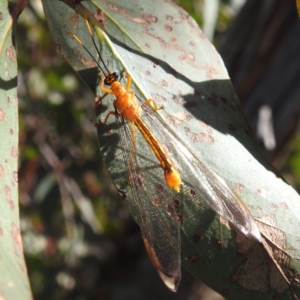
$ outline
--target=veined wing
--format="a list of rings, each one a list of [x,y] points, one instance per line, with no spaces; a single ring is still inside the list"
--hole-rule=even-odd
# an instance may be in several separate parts
[[[118,162],[125,162],[128,175],[121,174],[122,180],[117,180],[118,187],[126,189],[134,201],[133,205],[129,205],[132,213],[140,226],[146,249],[152,262],[165,284],[172,290],[176,290],[180,280],[180,217],[177,206],[181,203],[182,197],[181,193],[192,190],[199,199],[203,200],[217,213],[232,224],[247,236],[261,241],[260,233],[255,222],[245,204],[227,185],[224,180],[202,162],[168,126],[158,115],[146,105],[142,105],[143,109],[143,119],[167,152],[178,169],[182,177],[184,186],[180,194],[167,186],[160,164],[142,135],[135,127],[135,138],[130,128],[131,124],[119,118],[118,135],[120,142],[120,148],[112,151],[113,155],[117,155]],[[117,170],[119,166],[115,166]]]
[[[119,117],[119,133],[123,159],[126,163],[127,175],[127,179],[129,184],[134,205],[130,205],[131,211],[134,210],[134,215],[140,227],[145,247],[152,263],[155,268],[164,282],[171,290],[176,291],[180,281],[181,273],[180,269],[181,265],[180,253],[181,249],[180,234],[181,217],[178,211],[178,207],[181,201],[181,195],[168,187],[164,179],[164,175],[159,163],[148,144],[133,123],[128,123]]]
[[[147,106],[143,104],[143,118],[150,128],[159,128],[154,133],[160,141],[165,147],[178,168],[180,172],[185,186],[184,191],[186,187],[193,191],[197,197],[204,201],[216,212],[226,220],[228,221],[248,237],[261,241],[261,236],[258,228],[250,212],[247,207],[237,194],[229,188],[224,180],[216,174],[213,170],[206,166],[163,120]]]

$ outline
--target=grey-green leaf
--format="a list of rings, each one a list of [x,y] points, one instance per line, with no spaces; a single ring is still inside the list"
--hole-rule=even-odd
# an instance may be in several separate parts
[[[23,252],[19,217],[18,194],[18,109],[17,86],[17,70],[16,51],[14,42],[14,38],[16,27],[16,22],[19,14],[28,1],[0,1],[0,8],[0,91],[1,95],[0,108],[0,134],[1,138],[0,149],[0,210],[1,214],[0,223],[0,299],[32,299]]]
[[[99,21],[99,28],[104,28],[109,39],[99,33],[97,40],[101,46],[100,52],[109,69],[121,71],[126,69],[134,78],[133,90],[143,99],[152,98],[160,105],[164,105],[164,110],[159,113],[201,160],[224,180],[241,198],[247,205],[255,218],[263,236],[263,243],[259,244],[248,240],[229,225],[201,202],[185,202],[182,230],[182,263],[189,271],[229,299],[264,299],[278,296],[285,299],[295,299],[299,292],[297,281],[300,267],[299,258],[300,241],[299,236],[300,199],[297,193],[278,176],[276,172],[263,156],[252,134],[239,102],[235,94],[222,61],[212,44],[206,39],[197,25],[185,12],[170,1],[124,1],[120,0],[108,1],[82,1],[94,13]],[[85,80],[89,86],[95,86],[97,73],[95,65],[88,54],[65,32],[72,31],[81,38],[86,46],[96,55],[96,51],[88,35],[83,19],[61,2],[61,10],[51,9],[50,0],[43,0],[46,14],[57,41],[66,57]],[[103,154],[106,163],[113,179],[126,181],[126,169],[121,164],[117,170],[111,156],[107,155],[108,146]],[[111,101],[114,97],[103,97],[103,102],[109,111],[113,109]],[[116,148],[119,141],[118,137],[111,137],[109,147]],[[136,211],[129,198],[128,207],[134,216]],[[83,9],[80,4],[73,6],[83,15]],[[109,141],[100,138],[100,146]]]

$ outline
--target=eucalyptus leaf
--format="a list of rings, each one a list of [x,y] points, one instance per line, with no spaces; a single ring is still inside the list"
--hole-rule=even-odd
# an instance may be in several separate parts
[[[0,134],[1,138],[0,149],[0,209],[1,213],[0,226],[0,270],[1,274],[0,281],[0,299],[32,299],[23,252],[19,217],[18,200],[18,109],[17,86],[17,66],[16,51],[14,42],[14,38],[16,30],[16,20],[28,1],[0,1],[0,8],[0,91],[1,95],[0,110]]]
[[[288,299],[296,299],[299,294],[299,285],[296,279],[299,273],[299,225],[300,206],[299,195],[277,175],[276,170],[266,161],[253,137],[240,103],[235,94],[226,70],[220,57],[213,46],[206,38],[193,20],[180,8],[170,1],[120,1],[85,1],[81,3],[73,4],[65,0],[73,10],[63,3],[51,8],[52,0],[42,0],[50,27],[63,54],[91,89],[95,88],[98,79],[97,67],[89,55],[67,32],[72,32],[77,35],[86,47],[97,57],[97,53],[89,35],[83,18],[86,6],[94,16],[88,15],[91,24],[96,30],[95,36],[102,58],[109,69],[118,71],[122,74],[125,69],[133,78],[132,90],[144,101],[150,97],[165,108],[158,113],[173,129],[205,165],[225,180],[228,186],[237,193],[246,204],[255,218],[263,237],[262,244],[249,240],[217,215],[201,201],[183,201],[183,220],[181,233],[182,245],[182,265],[195,275],[228,299],[263,299],[277,297]],[[122,160],[118,161],[119,138],[117,134],[108,135],[103,125],[98,130],[100,147],[107,167],[118,189],[127,183],[126,166]],[[107,109],[100,117],[113,110],[113,96],[105,95],[101,100],[101,109]],[[138,222],[136,209],[129,193],[124,203]],[[114,122],[112,117],[106,125],[113,126]],[[158,134],[160,129],[156,128],[153,133]],[[125,85],[126,79],[122,78],[121,83]],[[95,94],[102,95],[98,88]]]

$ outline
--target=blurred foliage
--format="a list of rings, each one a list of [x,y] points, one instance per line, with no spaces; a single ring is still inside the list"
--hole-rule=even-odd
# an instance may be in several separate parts
[[[165,288],[152,267],[145,253],[139,230],[125,209],[113,186],[100,157],[94,124],[93,94],[80,80],[61,55],[54,44],[45,19],[40,1],[32,1],[20,16],[17,32],[19,75],[20,138],[19,177],[22,235],[29,275],[35,299],[184,299],[191,293],[192,279],[187,273],[183,273],[183,280],[178,294],[172,294]],[[222,35],[226,30],[237,11],[236,1],[223,0],[220,4],[215,30],[214,41],[217,46],[222,39]],[[296,188],[300,188],[300,140],[298,136],[291,146],[292,155],[283,168],[285,176]],[[188,0],[175,1],[191,14],[199,24],[203,26],[203,17],[200,12],[204,1]],[[193,291],[194,297],[198,292],[198,285],[196,293],[194,285]]]

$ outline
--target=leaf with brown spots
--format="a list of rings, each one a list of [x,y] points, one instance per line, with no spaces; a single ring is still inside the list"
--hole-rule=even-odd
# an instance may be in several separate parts
[[[228,298],[237,299],[270,299],[274,298],[295,299],[299,289],[300,258],[299,218],[300,204],[299,197],[276,173],[262,155],[253,137],[220,57],[193,20],[185,12],[170,1],[127,1],[117,0],[113,1],[100,0],[92,2],[85,1],[72,7],[83,16],[85,4],[96,17],[101,16],[101,23],[97,32],[97,41],[101,56],[109,69],[120,71],[120,75],[125,68],[133,77],[132,90],[143,100],[152,98],[165,108],[158,113],[165,120],[170,120],[171,126],[178,136],[190,147],[200,160],[223,179],[230,188],[234,190],[247,205],[256,219],[263,234],[263,244],[253,243],[210,209],[196,196],[188,190],[183,193],[182,202],[183,208],[181,263],[192,273]],[[60,2],[61,7],[57,12],[52,11],[52,0],[43,0],[44,7],[53,32],[63,54],[91,88],[95,89],[97,78],[97,69],[92,67],[93,63],[89,56],[76,42],[66,35],[67,30],[74,32],[97,58],[97,53],[88,35],[82,18],[73,18],[77,14]],[[127,196],[125,201],[132,215],[138,220],[136,208],[133,203],[126,174],[126,168],[119,149],[121,148],[114,120],[107,124],[112,127],[109,132],[99,128],[99,139],[105,162],[118,188],[126,190]],[[155,175],[151,164],[145,148],[142,159],[145,163],[144,170]],[[171,214],[162,214],[164,205],[154,206],[161,207],[158,214],[162,225],[167,215],[176,219],[177,211],[173,210]],[[112,103],[114,97],[107,95],[101,99],[108,111],[114,110]],[[146,192],[144,200],[159,205],[161,198],[152,198]],[[159,180],[142,176],[139,182],[143,184],[149,180],[160,185]],[[263,227],[263,223],[274,227],[275,231],[268,229],[271,238]],[[157,258],[150,249],[152,262],[157,263]],[[97,28],[97,24],[90,15],[91,24]],[[267,221],[270,216],[275,219],[277,223]],[[160,127],[153,132],[159,134]],[[202,237],[195,241],[194,236]],[[215,243],[217,238],[222,243]],[[125,83],[123,76],[120,82]],[[284,232],[284,236],[278,232]]]
[[[14,41],[17,18],[27,3],[27,0],[9,1],[0,1],[0,91],[1,95],[0,108],[0,135],[1,139],[0,146],[0,248],[0,271],[1,275],[0,286],[0,299],[21,299],[28,300],[32,298],[24,257],[21,237],[18,204],[18,187],[17,183],[18,161],[18,104],[16,100],[17,96],[17,70],[16,51]]]

